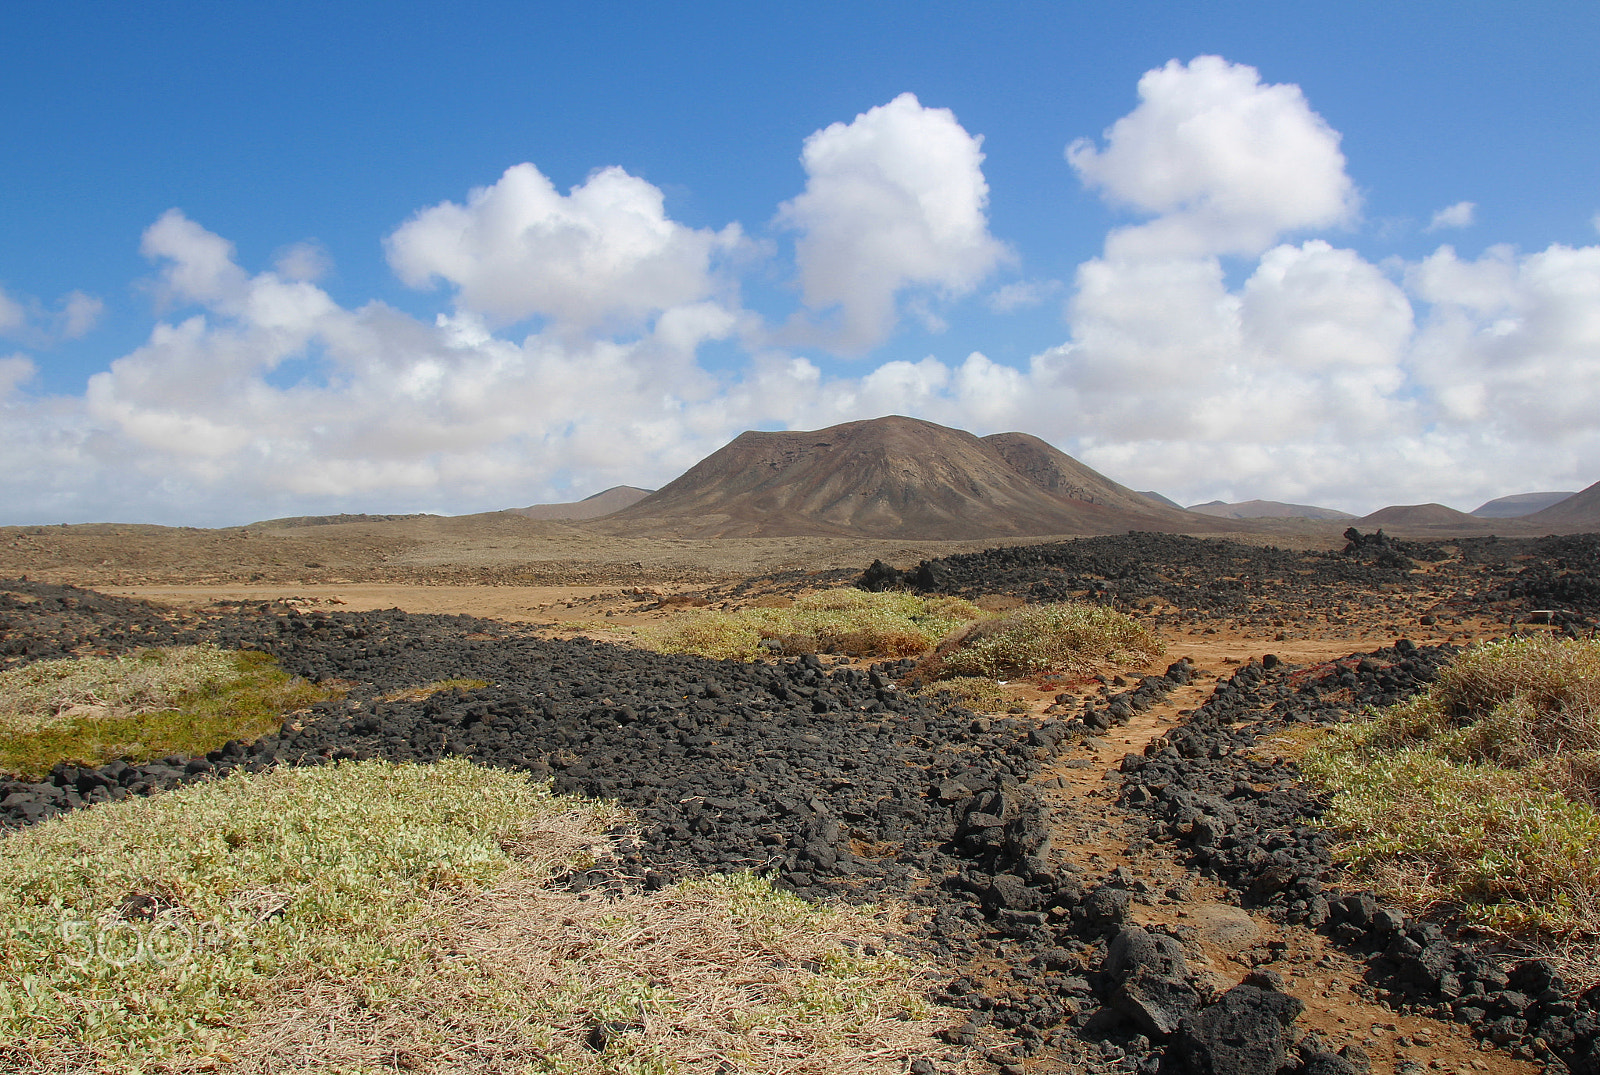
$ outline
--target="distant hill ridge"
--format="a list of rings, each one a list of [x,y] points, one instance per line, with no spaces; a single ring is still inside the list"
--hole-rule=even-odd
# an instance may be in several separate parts
[[[1218,500],[1187,507],[1188,511],[1219,518],[1242,519],[1273,518],[1299,518],[1315,520],[1344,520],[1357,518],[1352,514],[1335,509],[1265,500],[1254,499],[1244,502],[1228,503]]]
[[[1571,491],[1561,492],[1531,492],[1500,497],[1486,502],[1469,513],[1479,518],[1517,518],[1527,516],[1552,506],[1574,495]]]
[[[1417,505],[1399,505],[1386,507],[1356,520],[1365,525],[1458,526],[1470,530],[1483,528],[1485,521],[1437,502]]]
[[[1522,522],[1568,532],[1587,529],[1600,530],[1600,481],[1544,509],[1523,518]]]
[[[301,516],[266,520],[248,524],[246,528],[266,528],[283,529],[363,523],[384,522],[398,522],[437,517],[427,513],[397,514],[368,514],[362,513],[352,514],[343,513],[335,515]]]
[[[559,521],[588,520],[606,516],[629,506],[648,496],[652,491],[630,486],[615,486],[576,502],[532,505],[527,507],[507,509],[513,514],[536,520]]]
[[[668,532],[695,537],[835,535],[947,540],[995,537],[1120,533],[1131,529],[1177,531],[1206,528],[1204,519],[1157,504],[1098,473],[1035,436],[1007,432],[984,437],[900,415],[840,424],[820,431],[745,432],[652,495],[593,524],[618,533]]]

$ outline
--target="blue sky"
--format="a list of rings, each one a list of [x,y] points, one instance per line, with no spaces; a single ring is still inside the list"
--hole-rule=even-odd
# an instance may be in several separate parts
[[[811,428],[898,411],[973,430],[1035,432],[1123,483],[1190,502],[1261,497],[1363,510],[1435,499],[1463,509],[1507,492],[1586,486],[1600,477],[1600,5],[1566,4],[622,4],[56,4],[13,5],[0,50],[0,523],[119,520],[218,525],[308,511],[474,511],[583,496],[613,484],[659,485],[745,428]]]

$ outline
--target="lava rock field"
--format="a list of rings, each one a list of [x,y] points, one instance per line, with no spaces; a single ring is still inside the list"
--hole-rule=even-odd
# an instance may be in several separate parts
[[[911,905],[914,940],[944,973],[933,997],[969,1015],[946,1035],[954,1050],[1007,1036],[990,1057],[1005,1072],[1036,1061],[1104,1071],[1334,1075],[1367,1070],[1359,1049],[1336,1052],[1294,1027],[1307,1002],[1264,967],[1219,993],[1204,986],[1176,938],[1132,922],[1137,888],[1122,870],[1097,875],[1060,855],[1048,802],[1032,780],[1090,736],[1128,721],[1192,680],[1187,660],[1050,717],[984,716],[900,688],[911,661],[860,668],[812,656],[749,664],[666,655],[585,640],[548,640],[516,626],[467,617],[248,608],[174,617],[142,602],[25,580],[0,581],[0,667],[69,654],[203,641],[271,652],[291,674],[352,685],[341,701],[322,703],[255,743],[232,742],[204,757],[54,769],[43,781],[0,781],[0,824],[22,826],[71,809],[245,770],[372,757],[427,763],[452,754],[550,779],[555,790],[618,800],[638,819],[616,859],[564,880],[574,888],[657,887],[699,871],[754,870],[807,897],[891,898]],[[1317,818],[1321,807],[1292,764],[1251,748],[1291,724],[1336,722],[1423,689],[1453,649],[1404,643],[1301,669],[1264,656],[1219,681],[1208,700],[1113,773],[1120,807],[1146,820],[1153,840],[1194,873],[1227,886],[1241,905],[1321,933],[1363,961],[1367,978],[1389,1002],[1468,1025],[1481,1038],[1559,1071],[1600,1075],[1600,989],[1576,994],[1549,963],[1500,959],[1342,884]],[[1047,599],[1088,594],[1124,605],[1155,596],[1191,616],[1268,615],[1279,594],[1310,601],[1358,587],[1420,586],[1406,564],[1445,564],[1426,577],[1455,607],[1507,615],[1554,610],[1567,633],[1591,632],[1600,606],[1600,538],[1412,544],[1354,540],[1345,554],[1315,555],[1152,533],[953,556],[901,573],[874,564],[862,584]],[[455,677],[491,685],[406,699],[404,690]],[[940,1057],[928,1057],[913,1070],[939,1071]]]

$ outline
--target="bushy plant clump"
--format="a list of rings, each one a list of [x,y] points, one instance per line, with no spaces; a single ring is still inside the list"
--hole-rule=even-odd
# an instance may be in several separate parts
[[[1371,721],[1341,729],[1303,759],[1307,772],[1335,792],[1326,820],[1345,840],[1341,853],[1355,867],[1397,894],[1422,905],[1436,900],[1460,906],[1468,919],[1502,930],[1532,929],[1600,936],[1600,750],[1600,642],[1535,637],[1504,640],[1472,648],[1445,667],[1428,692],[1376,714]]]
[[[285,674],[268,654],[252,651],[227,651],[208,645],[145,649],[117,657],[81,657],[36,662],[0,672],[0,770],[36,777],[60,761],[97,766],[118,757],[138,762],[171,754],[200,756],[232,739],[250,740],[276,729],[285,713],[331,696],[333,691]]]
[[[945,674],[996,677],[1054,674],[1086,674],[1108,665],[1142,664],[1158,657],[1165,651],[1165,642],[1132,617],[1103,606],[1081,602],[1027,606],[978,627],[959,646],[941,655],[942,670]]]
[[[870,593],[850,588],[825,591],[801,597],[790,608],[748,608],[733,612],[698,612],[639,636],[642,645],[663,653],[691,653],[714,658],[750,660],[773,653],[830,653],[865,658],[897,658],[920,655],[954,629],[987,615],[978,607],[962,599],[944,596],[922,596],[902,592]]]

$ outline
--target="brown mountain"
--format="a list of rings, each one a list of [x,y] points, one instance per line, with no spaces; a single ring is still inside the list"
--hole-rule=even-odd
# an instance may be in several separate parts
[[[1119,485],[1042,440],[1026,433],[1006,432],[983,437],[982,441],[995,449],[1016,472],[1059,497],[1145,514],[1151,513],[1151,502],[1142,494]]]
[[[1483,530],[1486,524],[1484,520],[1437,503],[1419,505],[1389,506],[1356,520],[1357,524],[1385,526],[1456,526],[1471,530]]]
[[[615,486],[577,502],[533,505],[525,508],[508,509],[511,513],[538,520],[585,520],[598,518],[628,507],[649,495],[652,491],[629,486]]]
[[[1521,518],[1550,507],[1574,495],[1573,491],[1545,491],[1509,495],[1490,500],[1470,512],[1473,516],[1481,518]]]
[[[1241,519],[1270,518],[1296,518],[1322,521],[1327,520],[1337,521],[1357,518],[1351,514],[1329,508],[1255,499],[1249,501],[1234,503],[1215,501],[1189,506],[1187,511],[1220,518]]]
[[[831,535],[953,540],[1015,536],[1119,533],[1131,529],[1179,531],[1196,523],[1195,516],[1158,506],[1088,468],[1036,438],[1016,432],[985,437],[906,417],[891,416],[839,425],[815,432],[745,432],[654,494],[596,524],[608,531],[669,533],[698,537]]]
[[[1523,517],[1522,521],[1529,524],[1565,531],[1600,530],[1600,481],[1534,514]]]

